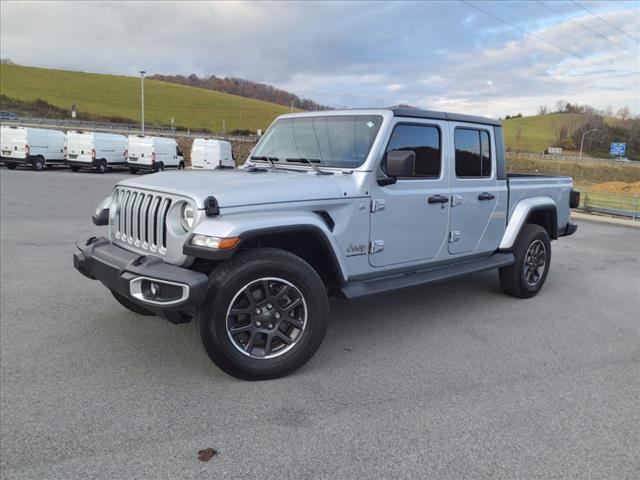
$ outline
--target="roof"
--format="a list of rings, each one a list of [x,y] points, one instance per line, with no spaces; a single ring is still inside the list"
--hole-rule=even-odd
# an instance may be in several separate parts
[[[402,117],[421,118],[445,120],[474,123],[499,126],[501,125],[499,121],[495,119],[484,117],[461,114],[445,112],[441,112],[426,110],[411,108],[391,108],[391,110],[395,116]]]

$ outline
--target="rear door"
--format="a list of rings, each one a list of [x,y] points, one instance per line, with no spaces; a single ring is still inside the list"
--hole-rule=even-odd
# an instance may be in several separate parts
[[[415,171],[413,176],[400,178],[394,184],[380,186],[374,177],[371,189],[370,265],[375,266],[384,266],[420,262],[427,262],[438,255],[445,243],[448,230],[449,214],[449,177],[448,163],[445,159],[446,122],[434,120],[416,120],[409,121],[397,119],[387,143],[385,153],[394,150],[410,150],[416,153]],[[380,170],[384,171],[384,159]]]
[[[451,177],[451,220],[449,238],[449,253],[453,255],[479,253],[484,249],[482,239],[494,217],[500,194],[496,178],[495,143],[493,137],[493,128],[489,126],[451,122],[449,126],[450,136],[453,140],[454,156]]]

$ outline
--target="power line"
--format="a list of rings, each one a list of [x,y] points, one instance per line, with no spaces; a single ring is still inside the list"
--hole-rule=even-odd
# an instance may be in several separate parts
[[[544,3],[540,0],[535,0],[540,4],[559,15],[572,22],[584,29],[595,34],[613,44],[637,56],[639,55],[639,53],[628,48],[623,45],[616,42],[610,39],[604,35],[597,31],[587,27],[579,22],[575,20],[570,18],[561,12],[555,9]]]
[[[468,0],[462,0],[462,2],[498,20],[503,22],[532,37],[547,44],[572,56],[576,57],[593,66],[600,68],[600,66],[593,62],[578,54],[564,48],[524,29],[509,21],[482,8],[469,2]],[[631,74],[635,74],[638,72],[631,72],[628,74],[624,74],[610,69],[604,68],[603,71],[625,78]]]
[[[572,2],[580,8],[589,13],[600,20],[602,22],[606,24],[619,31],[630,38],[637,42],[640,42],[640,40],[639,40],[626,32],[614,24],[611,23],[601,17],[592,11],[580,4],[576,1],[575,0],[571,0]]]
[[[623,0],[618,0],[618,4],[619,3],[629,10],[637,14],[640,14],[640,11],[633,8],[627,5],[628,2],[622,1]]]

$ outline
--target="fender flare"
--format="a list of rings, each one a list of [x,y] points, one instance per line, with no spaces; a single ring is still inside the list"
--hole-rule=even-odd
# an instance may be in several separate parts
[[[544,196],[542,197],[534,197],[521,200],[514,209],[509,219],[506,229],[499,246],[499,250],[508,250],[513,247],[524,225],[532,212],[540,210],[552,209],[557,221],[557,210],[555,202],[551,197]]]
[[[289,221],[279,225],[270,225],[262,219],[262,225],[251,225],[252,221],[246,222],[231,221],[223,228],[208,229],[198,228],[190,235],[183,247],[183,253],[188,256],[216,260],[225,260],[230,258],[250,240],[263,236],[291,233],[303,233],[310,234],[317,238],[329,254],[331,260],[342,282],[346,282],[346,269],[337,253],[339,251],[337,245],[333,242],[327,227],[321,218],[315,214],[307,215],[296,214],[289,216],[285,214],[280,218],[281,222],[286,216]],[[192,245],[191,240],[194,234],[201,234],[217,236],[228,236],[239,237],[240,241],[236,247],[226,250],[212,250],[207,248]]]

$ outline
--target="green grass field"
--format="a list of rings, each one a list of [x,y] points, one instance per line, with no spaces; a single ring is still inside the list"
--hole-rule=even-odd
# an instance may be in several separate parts
[[[526,117],[504,120],[503,123],[506,147],[510,151],[521,151],[537,153],[541,153],[547,148],[555,144],[559,128],[564,125],[568,127],[570,134],[576,129],[583,125],[587,117],[582,114],[560,113],[547,114],[549,115]]]
[[[509,156],[507,160],[507,168],[508,172],[550,174],[554,175],[569,176],[573,177],[575,183],[581,185],[597,184],[607,182],[620,182],[631,183],[640,182],[640,165],[634,164],[629,165],[619,164],[609,164],[578,162],[573,162],[562,160],[528,159]]]
[[[140,78],[37,68],[1,64],[0,69],[0,94],[17,100],[30,101],[41,99],[60,108],[70,109],[74,102],[79,110],[103,117],[119,117],[140,120]],[[169,125],[173,116],[176,126],[194,129],[206,129],[216,132],[222,132],[222,120],[226,119],[226,132],[236,129],[264,130],[276,116],[291,111],[288,107],[214,91],[145,79],[145,121],[151,124]]]

